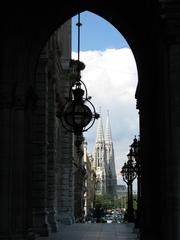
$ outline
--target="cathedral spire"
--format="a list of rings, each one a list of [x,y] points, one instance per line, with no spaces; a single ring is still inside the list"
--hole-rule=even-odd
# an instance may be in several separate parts
[[[112,143],[112,140],[111,127],[109,116],[109,111],[108,109],[107,114],[106,126],[105,133],[105,142],[108,143]]]
[[[104,140],[104,134],[102,121],[101,114],[101,109],[99,110],[100,116],[97,123],[98,124],[97,127],[96,142],[103,142]]]
[[[96,191],[99,195],[100,192],[101,194],[106,193],[113,195],[111,196],[116,196],[116,187],[117,183],[116,176],[115,165],[114,152],[112,139],[110,122],[109,117],[109,111],[108,113],[108,117],[107,117],[105,133],[105,137],[104,137],[102,120],[101,117],[98,120],[96,140],[94,154],[95,166],[96,170],[97,182],[98,182]]]

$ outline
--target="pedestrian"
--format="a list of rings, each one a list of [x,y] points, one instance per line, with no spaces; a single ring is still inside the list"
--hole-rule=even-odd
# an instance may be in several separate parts
[[[124,212],[123,223],[127,223],[128,221],[128,216],[127,211]]]

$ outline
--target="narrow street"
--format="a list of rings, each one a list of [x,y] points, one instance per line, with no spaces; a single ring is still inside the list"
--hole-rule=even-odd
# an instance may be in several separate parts
[[[40,240],[93,240],[136,240],[138,239],[137,235],[138,234],[134,232],[133,227],[134,225],[130,223],[121,224],[111,223],[113,224],[100,223],[88,224],[79,223],[75,223],[77,224],[69,225],[63,225],[61,230],[57,233],[53,233],[51,236],[47,237],[41,237],[37,239]]]

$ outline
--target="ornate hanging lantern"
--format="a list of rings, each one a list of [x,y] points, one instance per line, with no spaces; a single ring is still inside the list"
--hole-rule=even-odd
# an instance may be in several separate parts
[[[82,64],[79,59],[80,53],[80,25],[81,27],[80,18],[80,14],[78,14],[78,23],[76,24],[78,27],[78,60],[77,62],[78,66],[77,73],[77,77],[70,89],[69,96],[68,100],[64,107],[61,115],[61,119],[63,127],[68,131],[72,132],[76,135],[80,135],[83,133],[82,132],[86,131],[91,128],[95,121],[95,119],[98,119],[100,115],[96,113],[94,105],[90,102],[91,97],[88,97],[87,89],[86,86],[81,79],[80,71],[82,67]]]

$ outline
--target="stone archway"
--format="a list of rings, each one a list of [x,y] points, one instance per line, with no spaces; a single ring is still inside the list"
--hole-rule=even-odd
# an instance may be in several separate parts
[[[143,224],[142,235],[144,240],[153,239],[179,239],[178,223],[180,218],[179,207],[179,158],[180,154],[179,149],[179,94],[180,90],[179,83],[179,17],[179,3],[172,1],[158,1],[162,3],[157,5],[157,1],[143,2],[145,1],[131,2],[127,1],[120,4],[114,0],[110,2],[90,0],[92,1],[81,1],[81,11],[88,10],[101,16],[113,24],[125,37],[128,41],[134,54],[138,68],[139,82],[137,90],[137,102],[140,113],[140,130],[142,146],[143,172]],[[1,143],[1,193],[1,228],[0,239],[27,239],[32,231],[32,209],[31,192],[32,184],[31,180],[32,174],[31,150],[32,146],[30,141],[31,131],[29,120],[34,97],[32,87],[34,83],[37,60],[43,46],[53,31],[71,17],[77,13],[77,2],[68,0],[57,5],[44,4],[41,8],[25,5],[3,6],[3,11],[6,18],[1,21],[1,33],[3,37],[1,48],[2,60],[0,89]],[[156,218],[153,211],[158,206],[158,218]],[[163,230],[167,228],[168,234]],[[166,210],[169,216],[167,220]]]

